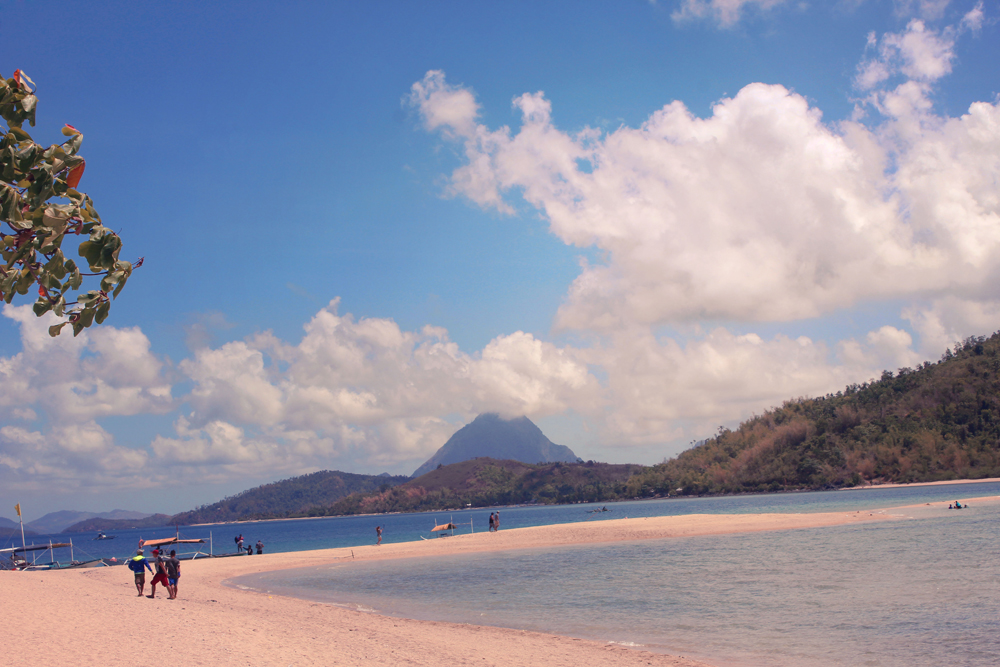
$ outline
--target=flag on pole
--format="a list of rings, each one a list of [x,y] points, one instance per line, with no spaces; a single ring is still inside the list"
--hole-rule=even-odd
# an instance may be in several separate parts
[[[19,503],[15,505],[15,509],[19,518],[21,517],[21,510],[20,505]]]

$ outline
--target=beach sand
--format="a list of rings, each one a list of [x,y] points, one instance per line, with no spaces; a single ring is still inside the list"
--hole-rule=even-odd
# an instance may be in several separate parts
[[[392,618],[336,606],[239,589],[223,583],[244,574],[325,564],[570,545],[821,527],[902,518],[900,512],[885,511],[802,514],[702,515],[611,520],[505,530],[421,541],[312,551],[184,561],[177,600],[170,601],[160,586],[155,600],[137,596],[130,571],[124,567],[32,572],[0,572],[0,604],[8,623],[0,639],[0,652],[6,664],[74,664],[115,666],[162,662],[185,665],[472,665],[512,667],[537,665],[575,667],[597,665],[694,667],[706,663],[607,643],[509,629]]]

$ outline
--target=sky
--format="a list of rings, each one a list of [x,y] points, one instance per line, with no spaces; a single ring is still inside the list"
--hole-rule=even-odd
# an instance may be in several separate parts
[[[27,521],[59,509],[180,512],[271,481],[322,469],[408,475],[478,413],[529,416],[550,438],[588,460],[654,464],[792,398],[822,395],[939,357],[958,340],[1000,330],[1000,4],[976,0],[683,0],[319,3],[0,2],[0,75],[25,71],[38,86],[36,142],[60,144],[66,122],[82,131],[87,169],[80,186],[124,242],[121,259],[144,258],[103,325],[52,340],[24,301],[0,309],[0,517],[21,502]]]

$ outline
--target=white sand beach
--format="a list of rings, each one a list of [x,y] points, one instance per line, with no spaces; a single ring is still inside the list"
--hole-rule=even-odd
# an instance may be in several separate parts
[[[190,665],[446,665],[520,666],[647,665],[690,667],[706,664],[678,656],[667,656],[618,645],[518,630],[384,617],[337,606],[243,590],[223,584],[227,580],[245,574],[316,565],[479,552],[762,531],[788,530],[891,520],[901,515],[887,511],[804,514],[702,515],[629,519],[535,527],[464,535],[435,540],[183,562],[178,600],[169,601],[161,587],[155,600],[136,596],[131,572],[123,567],[54,571],[0,572],[0,604],[11,620],[0,651],[8,664],[98,664],[112,666],[154,662]]]

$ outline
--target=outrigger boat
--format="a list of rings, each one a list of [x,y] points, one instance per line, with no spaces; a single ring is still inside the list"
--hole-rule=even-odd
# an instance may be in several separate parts
[[[22,546],[0,549],[0,557],[4,554],[10,554],[8,559],[0,558],[0,569],[9,570],[41,570],[100,567],[111,564],[103,559],[93,559],[85,561],[77,561],[74,557],[72,539],[67,543],[55,543],[26,545],[20,502],[15,507],[21,531]],[[54,549],[70,548],[70,562],[59,563],[54,556]],[[37,552],[43,552],[49,550],[50,561],[39,563],[37,559]],[[33,553],[32,562],[28,563],[27,556],[29,552]]]
[[[171,538],[167,538],[144,540],[140,538],[139,543],[139,547],[144,549],[149,548],[160,548],[176,544],[204,544],[206,540],[198,538],[180,538],[179,533],[179,528],[175,527],[175,537]],[[211,552],[211,537],[210,540],[210,553],[206,554],[199,549],[193,552],[184,553],[177,556],[180,560],[193,560],[199,557],[206,558],[219,556],[214,556]]]
[[[107,540],[114,539],[118,536],[113,535],[109,536],[102,531],[98,531],[98,535],[92,539],[97,540]]]
[[[43,570],[100,567],[108,565],[103,559],[94,559],[86,561],[78,561],[73,558],[73,545],[71,541],[67,543],[52,543],[0,549],[0,554],[10,554],[9,561],[0,560],[0,569],[27,570]],[[61,563],[54,558],[53,549],[70,548],[70,561],[66,563]],[[49,550],[50,562],[38,562],[37,555],[33,557],[30,563],[25,555],[30,552],[43,552]]]

